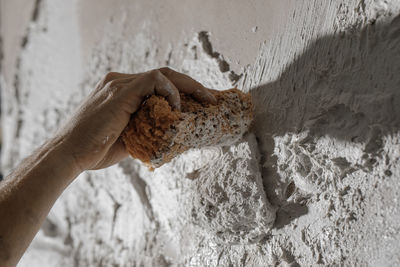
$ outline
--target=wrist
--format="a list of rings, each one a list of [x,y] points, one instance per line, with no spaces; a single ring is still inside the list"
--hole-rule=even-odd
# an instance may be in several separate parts
[[[62,136],[56,136],[45,143],[43,149],[49,161],[51,161],[52,166],[56,167],[60,173],[56,174],[61,176],[72,180],[76,177],[83,171],[80,166],[78,161],[74,155],[68,144]]]

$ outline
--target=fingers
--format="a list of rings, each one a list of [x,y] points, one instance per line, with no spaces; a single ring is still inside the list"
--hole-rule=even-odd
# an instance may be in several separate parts
[[[107,73],[101,82],[105,88],[113,89],[123,87],[120,97],[123,98],[125,103],[129,103],[129,109],[133,113],[140,105],[144,97],[153,94],[157,94],[165,97],[171,106],[179,110],[180,110],[180,98],[179,91],[191,95],[198,100],[202,102],[208,102],[214,104],[218,103],[211,90],[207,89],[201,84],[185,74],[180,73],[168,68],[162,68],[139,74],[128,74],[113,72]]]
[[[149,95],[154,94],[160,95],[165,97],[171,106],[179,110],[180,110],[180,99],[179,92],[175,85],[170,81],[158,70],[154,70],[141,74],[140,76],[133,80],[125,86],[127,90],[127,94],[134,96],[139,94],[140,97],[144,97]]]
[[[217,103],[216,99],[212,93],[206,88],[201,84],[190,77],[182,73],[177,72],[167,67],[165,67],[158,70],[167,78],[183,93],[190,94],[195,98],[200,101],[205,102],[209,102],[213,104]]]
[[[175,85],[160,72],[157,69],[155,76],[156,83],[155,84],[155,93],[162,96],[166,97],[167,101],[175,108],[179,110],[180,110],[181,106],[180,101],[180,97],[179,92]]]

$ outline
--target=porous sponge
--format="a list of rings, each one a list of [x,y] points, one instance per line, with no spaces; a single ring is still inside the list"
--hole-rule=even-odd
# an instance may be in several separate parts
[[[248,130],[253,118],[253,107],[250,94],[246,94],[235,88],[223,91],[212,91],[217,100],[217,104],[203,103],[198,102],[189,95],[181,93],[181,111],[172,109],[164,97],[153,95],[143,103],[141,107],[132,117],[128,125],[122,133],[122,139],[128,151],[133,158],[136,158],[147,164],[151,168],[156,168],[170,161],[175,157],[185,151],[191,148],[198,148],[210,146],[219,146],[232,144],[241,138],[244,133]]]

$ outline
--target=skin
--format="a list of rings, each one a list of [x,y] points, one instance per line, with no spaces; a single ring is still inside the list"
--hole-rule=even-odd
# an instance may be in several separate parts
[[[83,171],[88,170],[106,168],[129,156],[119,136],[128,123],[130,117],[140,106],[145,97],[154,94],[163,95],[173,108],[180,109],[179,91],[190,94],[200,101],[216,103],[216,100],[209,90],[191,78],[168,68],[162,68],[139,74],[107,73],[68,122],[51,138],[15,168],[0,185],[0,266],[15,266],[18,262],[41,226],[53,204],[69,184]]]

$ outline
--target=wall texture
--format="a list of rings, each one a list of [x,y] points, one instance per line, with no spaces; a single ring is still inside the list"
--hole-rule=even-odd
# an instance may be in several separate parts
[[[283,1],[199,1],[155,1],[58,0],[8,1],[0,3],[3,51],[1,80],[3,137],[2,168],[5,174],[60,126],[107,71],[138,72],[166,65],[191,75],[209,87],[225,89],[235,86],[253,95],[257,115],[250,133],[231,147],[216,147],[190,151],[151,173],[138,162],[128,159],[108,169],[83,173],[61,196],[19,266],[315,266],[322,265],[400,266],[400,182],[400,15],[400,1],[391,0]],[[19,9],[21,17],[13,16]]]

